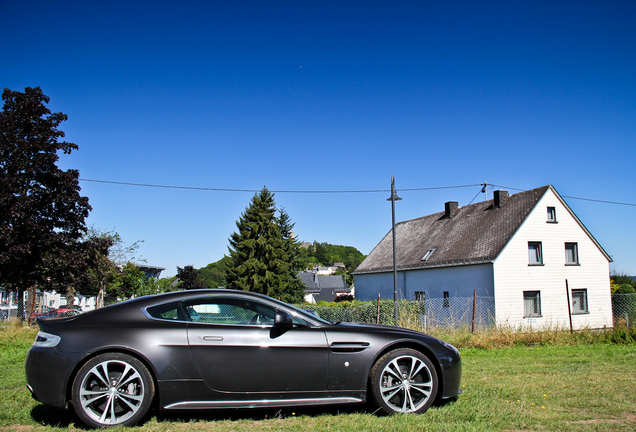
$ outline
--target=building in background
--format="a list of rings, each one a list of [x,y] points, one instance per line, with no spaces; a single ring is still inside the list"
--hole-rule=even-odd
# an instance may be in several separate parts
[[[551,185],[511,195],[502,190],[496,191],[492,200],[460,207],[457,202],[447,202],[442,212],[395,224],[399,298],[434,302],[440,307],[428,309],[440,319],[466,315],[467,299],[471,299],[475,291],[482,304],[478,311],[480,323],[487,325],[509,326],[513,328],[569,328],[571,322],[574,329],[613,327],[609,272],[610,257],[553,187]],[[393,299],[393,234],[389,232],[353,273],[358,300]]]

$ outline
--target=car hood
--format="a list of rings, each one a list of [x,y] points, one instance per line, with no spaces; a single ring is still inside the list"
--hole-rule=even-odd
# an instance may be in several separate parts
[[[418,331],[395,326],[377,324],[357,323],[338,323],[333,325],[332,327],[340,329],[344,328],[351,331],[355,331],[364,332],[364,331],[378,333],[385,333],[398,334],[406,336],[427,337],[425,338],[437,339],[432,336]]]

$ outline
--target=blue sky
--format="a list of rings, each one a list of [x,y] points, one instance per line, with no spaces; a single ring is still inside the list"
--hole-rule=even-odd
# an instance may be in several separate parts
[[[566,198],[569,205],[613,258],[612,270],[636,275],[636,177],[633,170],[636,159],[636,3],[631,1],[180,1],[56,1],[2,0],[0,87],[15,90],[38,86],[51,98],[49,109],[66,113],[70,119],[61,125],[68,141],[79,144],[79,150],[61,159],[61,167],[79,169],[81,179],[198,188],[277,191],[275,201],[291,215],[298,239],[354,246],[367,255],[391,227],[389,191],[392,173],[402,200],[396,204],[396,220],[401,221],[441,211],[445,201],[458,201],[461,206],[484,198],[479,186],[428,190],[406,190],[490,183],[514,192],[552,184],[561,195],[628,204],[612,204]],[[177,266],[203,267],[227,254],[227,240],[254,193],[156,188],[81,181],[82,191],[94,208],[87,222],[99,229],[119,231],[126,243],[143,240],[139,251],[149,264],[166,268],[164,275],[175,275]],[[378,191],[354,193],[289,193],[281,191]]]

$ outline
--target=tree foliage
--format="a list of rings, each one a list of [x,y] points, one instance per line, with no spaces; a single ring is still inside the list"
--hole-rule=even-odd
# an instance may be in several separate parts
[[[4,89],[2,96],[4,104],[0,117],[0,216],[0,283],[21,291],[39,284],[44,285],[50,271],[56,271],[60,277],[75,280],[78,275],[70,276],[71,269],[63,269],[65,264],[72,264],[71,258],[83,254],[81,240],[86,231],[85,220],[91,208],[86,197],[80,196],[79,173],[75,170],[62,171],[57,165],[60,152],[68,154],[79,147],[75,144],[61,141],[65,133],[57,128],[68,117],[62,113],[51,113],[46,104],[50,101],[37,86],[21,92]]]
[[[87,255],[87,262],[88,268],[80,292],[85,295],[95,295],[97,298],[97,307],[102,307],[104,304],[104,297],[107,295],[116,295],[119,286],[121,282],[120,272],[118,267],[109,257],[109,251],[120,238],[117,233],[105,232],[101,233],[94,229],[91,229],[85,242],[92,243],[93,247],[88,248]]]
[[[187,265],[182,268],[177,266],[177,276],[176,276],[179,281],[178,288],[184,290],[197,289],[206,288],[205,284],[198,279],[198,270],[194,269],[193,265]]]
[[[302,300],[304,296],[305,285],[297,276],[298,272],[302,270],[303,266],[300,257],[300,243],[295,239],[293,231],[294,226],[289,215],[284,208],[281,208],[276,219],[277,226],[282,239],[281,256],[287,295],[287,301],[297,302]]]
[[[114,241],[112,237],[104,234],[98,234],[92,230],[80,239],[69,244],[64,248],[58,249],[53,253],[47,254],[45,260],[48,278],[49,286],[59,292],[65,292],[68,306],[74,303],[74,295],[79,292],[85,295],[97,295],[99,299],[103,299],[103,293],[100,289],[105,289],[118,282],[119,271],[116,267],[108,258],[108,251]]]
[[[216,262],[208,264],[208,265],[198,270],[197,280],[201,281],[205,287],[212,288],[217,288],[225,286],[225,277],[224,279],[225,266],[229,258],[224,256],[222,259]]]
[[[343,277],[347,286],[352,286],[353,282],[353,275],[351,274],[364,259],[366,257],[357,248],[350,246],[334,245],[327,243],[321,243],[315,242],[306,248],[302,248],[300,260],[302,264],[302,268],[309,268],[316,265],[320,265],[329,266],[340,262],[345,265],[345,269],[338,269],[335,274]]]
[[[242,214],[236,224],[238,230],[229,237],[229,254],[225,269],[226,288],[257,292],[289,302],[301,301],[303,294],[302,284],[296,283],[296,275],[299,270],[297,244],[292,240],[291,230],[293,226],[289,217],[284,210],[276,218],[276,208],[273,194],[265,187],[253,197],[250,204]]]
[[[316,242],[301,250],[301,260],[305,268],[312,264],[315,265],[323,265],[328,266],[338,262],[344,263],[347,270],[352,271],[364,260],[365,256],[358,250],[352,246],[333,245],[328,243],[323,243]]]
[[[629,293],[634,292],[629,289],[630,285],[634,289],[636,289],[636,280],[631,276],[621,273],[612,273],[610,276],[611,290],[612,294],[617,293]]]

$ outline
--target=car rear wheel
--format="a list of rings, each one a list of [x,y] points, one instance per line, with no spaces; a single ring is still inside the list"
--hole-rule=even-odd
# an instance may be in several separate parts
[[[397,413],[423,413],[431,406],[436,396],[438,385],[438,377],[432,362],[420,352],[412,349],[397,349],[386,354],[377,361],[370,372],[370,383],[374,401],[385,414]]]
[[[148,413],[154,397],[154,383],[148,370],[140,361],[133,357],[122,353],[106,353],[95,357],[87,362],[79,371],[74,380],[73,385],[72,400],[75,411],[81,420],[87,425],[94,428],[99,428],[122,425],[131,426],[140,422]]]

